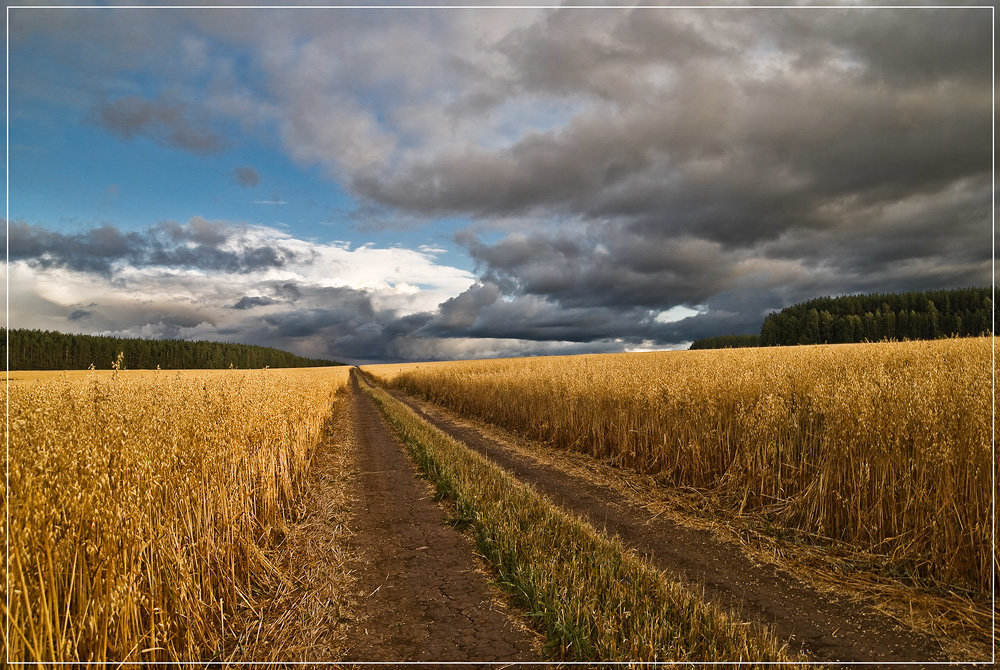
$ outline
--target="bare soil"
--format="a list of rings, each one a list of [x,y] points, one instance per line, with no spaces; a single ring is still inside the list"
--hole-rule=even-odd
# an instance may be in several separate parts
[[[704,594],[704,598],[741,617],[769,625],[779,638],[788,641],[791,647],[818,661],[880,664],[887,662],[937,662],[951,660],[936,639],[906,627],[885,614],[833,594],[819,591],[776,565],[752,559],[737,542],[729,541],[707,529],[699,529],[653,513],[619,491],[560,465],[558,460],[536,458],[490,426],[467,420],[450,411],[399,393],[394,394],[423,418],[523,480],[564,508],[587,519],[590,523],[619,538],[658,567]]]
[[[434,501],[434,489],[420,475],[404,451],[405,447],[391,434],[370,397],[361,391],[353,374],[350,385],[350,416],[355,442],[355,473],[349,493],[354,511],[347,547],[357,559],[353,566],[356,623],[352,626],[344,658],[347,663],[364,661],[401,662],[497,662],[540,661],[540,639],[507,609],[498,587],[489,583],[471,539],[448,524],[448,511]]]

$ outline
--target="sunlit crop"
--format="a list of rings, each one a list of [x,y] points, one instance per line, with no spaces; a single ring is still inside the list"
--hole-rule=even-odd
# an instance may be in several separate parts
[[[185,372],[86,374],[11,383],[9,401],[9,470],[10,563],[4,567],[9,575],[9,659],[24,661],[165,661],[223,659],[232,655],[234,643],[260,614],[260,601],[283,576],[271,549],[277,544],[306,480],[311,455],[324,430],[335,391],[346,382],[346,367],[294,370],[229,371],[210,374]]]
[[[748,667],[759,668],[778,662],[797,669],[796,655],[766,627],[751,624],[723,611],[628,550],[618,538],[609,538],[581,519],[567,513],[493,463],[436,429],[380,388],[368,390],[427,477],[435,483],[439,494],[453,501],[463,523],[469,523],[480,552],[497,573],[497,579],[530,614],[533,624],[547,639],[546,649],[558,658],[576,661],[745,661]]]
[[[713,492],[734,513],[760,513],[773,521],[811,533],[820,541],[831,537],[885,557],[886,562],[911,577],[988,591],[993,561],[991,554],[991,337],[934,341],[718,350],[478,361],[369,369],[393,386],[562,448],[579,450],[657,476],[664,484]]]

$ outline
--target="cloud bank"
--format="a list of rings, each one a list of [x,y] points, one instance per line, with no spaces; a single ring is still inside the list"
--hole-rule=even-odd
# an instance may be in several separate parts
[[[272,138],[298,166],[320,169],[366,207],[431,229],[442,216],[471,221],[453,240],[476,264],[475,275],[438,267],[431,252],[315,244],[270,230],[193,218],[184,225],[164,221],[138,233],[107,226],[72,234],[17,222],[9,230],[17,277],[61,276],[106,287],[167,277],[180,299],[146,284],[134,285],[153,305],[111,320],[111,310],[38,293],[52,315],[115,330],[248,338],[305,353],[367,360],[677,347],[698,337],[756,331],[767,311],[820,295],[981,285],[991,282],[991,30],[988,9],[761,9],[705,10],[633,8],[587,11],[567,7],[553,10],[357,11],[175,11],[155,26],[135,14],[109,13],[110,22],[84,25],[89,35],[116,34],[126,21],[131,34],[149,37],[147,49],[112,40],[112,51],[165,83],[146,95],[103,96],[96,118],[116,137],[139,137],[195,153],[218,151],[232,141],[217,130],[234,125]],[[66,24],[34,23],[21,39],[49,43],[65,35]],[[234,171],[238,184],[254,188],[260,179],[254,167]],[[113,71],[108,54],[87,53],[80,62]],[[181,42],[184,67],[166,67],[163,56]],[[394,275],[388,262],[406,256],[406,270]],[[191,274],[212,285],[195,296]],[[678,306],[692,316],[674,320]],[[379,273],[358,269],[373,261]],[[336,282],[318,278],[325,267]]]
[[[69,236],[18,221],[9,225],[11,287],[11,324],[32,317],[34,327],[131,336],[240,341],[279,347],[318,356],[363,361],[397,358],[417,350],[412,343],[401,343],[433,320],[437,305],[470,286],[475,281],[471,273],[439,263],[435,251],[316,243],[295,238],[277,229],[194,218],[186,223],[162,222],[143,231],[128,233],[109,225]]]

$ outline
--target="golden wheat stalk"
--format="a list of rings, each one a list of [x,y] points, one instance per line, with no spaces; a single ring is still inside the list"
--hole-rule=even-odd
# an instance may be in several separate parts
[[[240,632],[260,611],[260,602],[282,576],[267,551],[277,544],[308,474],[309,462],[336,389],[346,381],[346,369],[231,371],[220,373],[142,373],[120,370],[120,358],[111,376],[94,373],[11,385],[10,400],[10,579],[10,638],[6,641],[10,661],[167,661],[223,659],[232,653]]]

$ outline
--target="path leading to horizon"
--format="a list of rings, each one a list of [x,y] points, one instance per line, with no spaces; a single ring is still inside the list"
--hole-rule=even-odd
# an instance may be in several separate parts
[[[350,510],[343,550],[355,557],[349,565],[354,599],[345,652],[338,662],[504,662],[513,664],[544,660],[541,636],[527,629],[525,614],[509,607],[478,556],[472,539],[449,524],[448,508],[436,502],[432,485],[423,478],[367,393],[362,391],[353,372],[339,421],[346,433],[344,444],[352,475],[343,483]],[[470,421],[438,406],[395,393],[422,418],[501,466],[570,512],[582,516],[604,532],[617,537],[672,578],[680,579],[708,600],[743,619],[765,623],[794,649],[818,661],[867,663],[948,661],[948,655],[938,641],[904,626],[886,614],[816,589],[775,564],[754,561],[737,543],[656,513],[582,470],[562,465],[558,459],[540,458],[502,432],[482,423]]]
[[[350,412],[355,438],[357,476],[354,482],[352,532],[349,547],[361,557],[356,567],[356,590],[361,593],[359,619],[344,661],[447,661],[484,662],[541,660],[538,640],[504,604],[498,587],[489,584],[487,576],[475,557],[473,540],[448,524],[446,510],[435,502],[433,487],[420,476],[401,442],[393,436],[370,397],[361,391],[353,374],[350,385]]]

